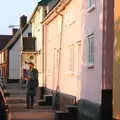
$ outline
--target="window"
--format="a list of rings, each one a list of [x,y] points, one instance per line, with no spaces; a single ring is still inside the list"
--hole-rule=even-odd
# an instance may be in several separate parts
[[[72,5],[70,9],[66,9],[65,16],[65,23],[66,25],[70,25],[74,23],[75,23],[76,18],[75,17],[76,14],[75,9],[77,9],[73,6]]]
[[[88,0],[88,7],[91,7],[93,2],[93,0]]]
[[[74,72],[74,46],[73,45],[69,47],[69,72]]]
[[[77,45],[78,49],[78,75],[80,72],[80,67],[81,55],[81,45],[80,40]]]
[[[32,33],[30,31],[28,34],[28,37],[32,37]]]
[[[4,52],[2,52],[1,58],[2,56],[2,61],[0,62],[4,63]]]
[[[90,12],[94,10],[95,8],[95,0],[87,0],[88,2],[88,12]]]
[[[44,19],[47,15],[47,7],[44,6],[43,9],[43,18],[41,19]]]
[[[90,34],[89,36],[88,34],[88,65],[94,65],[94,34]]]
[[[4,50],[3,55],[3,61],[5,64],[6,60],[6,54]]]

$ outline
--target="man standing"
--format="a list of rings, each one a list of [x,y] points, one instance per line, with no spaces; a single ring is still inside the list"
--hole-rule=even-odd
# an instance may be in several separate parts
[[[38,70],[34,68],[34,64],[31,62],[29,63],[27,64],[29,64],[28,79],[27,89],[26,100],[27,108],[30,109],[28,108],[33,108],[34,102],[34,98],[36,94],[36,89],[38,86]]]

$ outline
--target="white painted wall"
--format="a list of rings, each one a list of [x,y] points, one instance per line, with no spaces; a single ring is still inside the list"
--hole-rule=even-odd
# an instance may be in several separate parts
[[[32,25],[30,23],[29,25],[26,29],[23,34],[23,37],[28,37],[28,34],[29,32],[32,33]]]
[[[93,11],[89,12],[88,11],[87,3],[85,1],[84,6],[84,36],[84,40],[83,57],[84,64],[82,65],[83,71],[83,78],[84,82],[83,86],[84,90],[83,97],[84,98],[88,99],[94,102],[101,103],[101,99],[102,81],[102,50],[103,32],[103,0],[98,0],[100,1],[95,1],[95,9]],[[86,40],[88,35],[92,33],[94,33],[95,40],[94,47],[95,50],[94,51],[95,58],[94,63],[94,69],[88,69],[87,57],[88,53],[86,52],[87,50],[87,40]]]
[[[22,64],[21,66],[21,39],[20,37],[17,41],[9,51],[9,79],[14,79],[12,80],[16,79],[20,79],[21,77],[21,72],[20,74]],[[29,25],[27,29],[26,27],[26,29],[22,35],[24,37],[28,37],[28,33],[31,32],[31,27],[33,26]]]
[[[20,50],[21,52],[20,45],[20,41],[17,41],[14,46],[10,49],[9,54],[9,79],[14,79],[12,80],[16,79],[20,79],[20,75],[21,61],[21,57]]]
[[[40,54],[37,55],[36,67],[37,67],[39,74],[39,86],[43,86],[43,80],[42,65],[42,47],[43,33],[43,29],[41,24],[43,17],[43,8],[42,7],[38,7],[38,8],[34,16],[33,15],[32,24],[32,36],[36,38],[36,51],[41,51]]]

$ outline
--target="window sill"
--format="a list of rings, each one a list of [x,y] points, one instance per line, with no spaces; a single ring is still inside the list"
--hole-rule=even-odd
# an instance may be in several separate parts
[[[94,65],[88,65],[88,69],[94,69]]]
[[[88,13],[92,12],[96,7],[95,8],[95,4],[94,4],[90,7],[89,7],[87,11],[88,11]]]
[[[67,75],[74,75],[75,73],[71,71],[67,73],[69,74]]]

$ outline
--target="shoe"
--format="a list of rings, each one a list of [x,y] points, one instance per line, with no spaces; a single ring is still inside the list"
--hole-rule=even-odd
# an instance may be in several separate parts
[[[34,107],[32,106],[29,107],[32,109],[34,109]]]
[[[26,109],[30,109],[30,106],[26,106]]]

